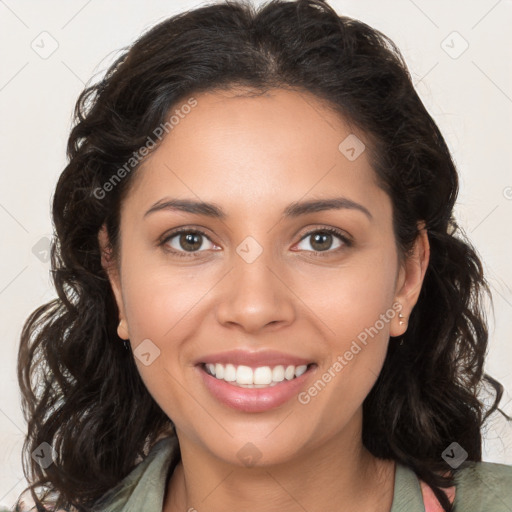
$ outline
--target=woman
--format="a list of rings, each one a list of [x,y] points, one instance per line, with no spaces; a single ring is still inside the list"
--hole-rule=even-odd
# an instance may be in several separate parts
[[[489,291],[478,255],[459,230],[452,213],[458,190],[457,172],[441,134],[416,93],[400,52],[386,36],[362,23],[339,15],[323,0],[275,1],[258,9],[235,1],[201,7],[168,19],[150,30],[113,64],[102,81],[84,90],[76,105],[76,123],[68,142],[69,163],[58,181],[52,206],[56,233],[51,265],[59,298],[33,312],[22,332],[18,371],[29,432],[26,440],[31,487],[46,486],[53,497],[32,495],[42,511],[43,504],[75,510],[222,511],[356,510],[361,511],[512,510],[511,467],[481,462],[481,427],[486,417],[497,409],[503,387],[483,372],[488,333],[481,300]],[[486,412],[476,393],[486,381],[497,391],[494,405]],[[42,390],[30,380],[35,372],[42,372]]]

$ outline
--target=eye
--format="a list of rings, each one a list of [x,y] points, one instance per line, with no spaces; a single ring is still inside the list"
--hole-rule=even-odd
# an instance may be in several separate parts
[[[213,247],[214,245],[208,237],[203,231],[195,229],[182,229],[175,231],[167,236],[162,240],[160,245],[170,247],[169,251],[179,256],[193,256],[193,253],[198,252],[200,248],[204,248],[204,241],[208,240]]]
[[[182,228],[172,232],[163,238],[159,245],[163,246],[165,250],[179,257],[194,257],[197,252],[204,252],[200,250],[214,249],[216,246],[203,231],[196,229]],[[321,253],[326,252],[330,254],[339,250],[345,246],[350,247],[352,244],[351,240],[341,231],[335,228],[324,228],[311,231],[303,236],[299,244],[311,237],[313,237],[310,243],[312,250],[305,248],[298,248],[308,252]],[[332,250],[333,237],[339,240],[338,245]],[[205,242],[209,242],[210,247],[205,247]]]
[[[351,246],[351,242],[348,237],[344,235],[342,231],[334,228],[323,228],[308,232],[301,240],[301,243],[311,237],[310,247],[313,247],[312,252],[327,252],[331,253],[345,246]],[[341,241],[332,251],[333,237]],[[306,248],[305,250],[312,251]]]

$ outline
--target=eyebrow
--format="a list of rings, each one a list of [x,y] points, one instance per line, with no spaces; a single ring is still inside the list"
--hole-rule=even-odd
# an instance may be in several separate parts
[[[294,218],[312,213],[329,210],[337,210],[346,209],[359,211],[363,213],[371,220],[374,218],[368,209],[362,205],[347,198],[340,197],[325,199],[317,199],[292,203],[285,208],[282,214],[283,218]],[[164,198],[156,203],[144,214],[144,218],[152,213],[163,210],[180,211],[193,214],[201,215],[222,220],[226,219],[227,215],[220,206],[214,203],[193,200],[191,199]]]

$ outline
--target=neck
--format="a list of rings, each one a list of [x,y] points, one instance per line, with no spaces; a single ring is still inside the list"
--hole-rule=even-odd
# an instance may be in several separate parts
[[[361,512],[390,512],[393,497],[395,462],[377,459],[367,451],[362,444],[360,422],[333,436],[327,441],[308,450],[298,450],[291,461],[265,466],[256,464],[251,467],[230,464],[203,450],[178,431],[178,438],[180,443],[181,459],[169,481],[164,502],[163,512],[206,510],[212,512],[224,512],[228,510],[242,510],[264,512],[290,512],[300,510],[357,510]]]

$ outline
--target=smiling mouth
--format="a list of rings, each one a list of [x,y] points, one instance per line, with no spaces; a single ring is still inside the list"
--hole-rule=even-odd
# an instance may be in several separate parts
[[[266,388],[275,386],[283,382],[289,382],[299,377],[311,369],[317,366],[315,362],[307,365],[280,365],[251,367],[245,365],[202,363],[198,366],[208,375],[237,387],[248,388]]]

